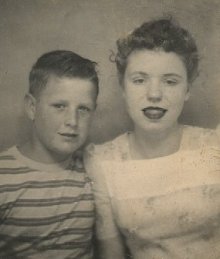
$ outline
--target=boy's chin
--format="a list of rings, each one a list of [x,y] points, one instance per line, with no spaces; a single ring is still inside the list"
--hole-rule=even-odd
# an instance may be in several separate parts
[[[79,146],[73,146],[75,147],[63,148],[58,148],[55,150],[54,151],[55,155],[56,153],[58,157],[61,156],[59,157],[64,157],[68,158],[70,156],[81,147]]]

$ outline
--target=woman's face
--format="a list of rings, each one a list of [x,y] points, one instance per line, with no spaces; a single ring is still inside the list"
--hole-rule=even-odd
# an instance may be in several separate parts
[[[183,108],[184,103],[189,97],[187,77],[186,67],[181,59],[177,54],[170,52],[147,50],[139,50],[131,53],[128,59],[123,82],[123,90],[128,112],[134,123],[136,129],[141,129],[145,131],[163,132],[164,131],[169,130],[176,126],[178,118]]]

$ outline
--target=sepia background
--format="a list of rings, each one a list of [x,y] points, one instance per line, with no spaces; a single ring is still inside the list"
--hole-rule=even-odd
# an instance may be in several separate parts
[[[190,31],[196,40],[200,53],[200,76],[194,83],[191,97],[186,106],[181,117],[182,123],[206,127],[215,128],[220,119],[220,0],[214,0],[79,0],[0,0],[0,150],[12,145],[17,142],[23,141],[28,137],[29,125],[23,114],[23,97],[28,87],[28,74],[32,65],[41,54],[56,49],[65,49],[74,51],[83,56],[97,61],[99,65],[100,91],[96,115],[91,132],[90,140],[96,142],[106,141],[131,128],[131,123],[125,111],[123,100],[121,96],[116,74],[115,64],[109,61],[109,57],[115,49],[115,41],[145,21],[165,15],[172,15],[184,27]]]

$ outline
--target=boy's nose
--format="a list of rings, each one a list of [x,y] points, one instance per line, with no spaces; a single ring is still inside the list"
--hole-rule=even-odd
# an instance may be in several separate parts
[[[67,112],[65,120],[65,125],[72,127],[76,127],[78,123],[78,116],[76,111],[70,111],[68,112]]]
[[[152,80],[152,81],[147,87],[147,99],[152,102],[157,102],[161,101],[163,95],[161,87],[162,87],[160,81],[158,80]]]

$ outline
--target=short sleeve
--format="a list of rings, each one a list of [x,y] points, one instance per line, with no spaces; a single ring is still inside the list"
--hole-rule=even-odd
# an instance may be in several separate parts
[[[114,218],[111,203],[109,192],[107,186],[105,174],[105,170],[102,164],[101,156],[99,156],[99,152],[94,145],[90,144],[85,151],[84,156],[84,161],[86,170],[92,182],[92,187],[94,195],[96,208],[96,221],[97,237],[102,240],[117,237],[119,234]]]

